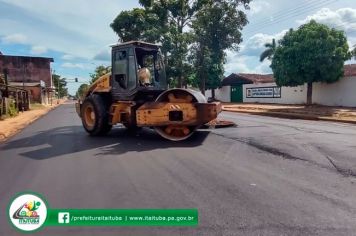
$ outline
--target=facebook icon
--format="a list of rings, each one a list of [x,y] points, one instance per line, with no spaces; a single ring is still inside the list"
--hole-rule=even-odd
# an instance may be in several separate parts
[[[64,224],[68,224],[70,221],[70,214],[67,212],[59,212],[58,215],[58,223]]]

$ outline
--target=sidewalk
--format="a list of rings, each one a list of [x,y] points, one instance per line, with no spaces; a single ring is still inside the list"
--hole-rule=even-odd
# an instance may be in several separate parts
[[[62,104],[66,101],[64,100],[59,100],[59,104],[57,104],[57,100],[54,100],[52,106],[48,105],[44,105],[43,107],[39,108],[35,108],[31,110],[23,112],[19,112],[17,116],[3,120],[0,120],[0,142],[4,141],[15,134],[19,132],[28,125],[35,121],[37,119],[44,115],[61,104]]]
[[[343,122],[356,124],[356,108],[336,107],[332,107],[316,105],[309,106],[299,105],[290,105],[268,104],[248,104],[250,103],[239,104],[223,103],[223,110],[226,111],[246,113],[250,114],[259,115],[296,119],[317,120],[321,120],[339,122]]]

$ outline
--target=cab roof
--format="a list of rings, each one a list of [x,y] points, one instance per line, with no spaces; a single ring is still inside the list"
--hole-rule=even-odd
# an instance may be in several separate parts
[[[150,43],[142,41],[129,41],[127,42],[119,43],[111,45],[112,48],[118,48],[126,46],[130,46],[131,45],[137,47],[141,47],[153,49],[159,49],[160,45]]]

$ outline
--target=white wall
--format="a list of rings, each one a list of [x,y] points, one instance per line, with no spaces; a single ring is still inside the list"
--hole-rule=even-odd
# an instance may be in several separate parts
[[[215,99],[216,99],[223,102],[230,102],[231,100],[231,86],[224,86],[224,87],[217,89],[215,89]],[[206,98],[212,97],[211,92],[211,90],[206,90],[205,93]]]
[[[306,103],[307,90],[307,86],[305,85],[294,87],[282,87],[281,90],[281,97],[279,98],[247,98],[246,93],[246,88],[270,87],[278,86],[274,83],[264,83],[262,84],[247,84],[243,85],[243,102],[250,103],[267,103],[288,104],[302,104]]]
[[[341,106],[356,107],[356,77],[347,77],[339,80],[338,82],[330,84],[324,83],[313,83],[313,103],[324,105],[333,106]]]
[[[356,107],[356,76],[354,77],[348,77],[340,79],[338,82],[330,84],[324,83],[313,83],[313,103],[322,105],[335,106]],[[243,85],[243,102],[248,103],[265,103],[288,104],[305,104],[307,99],[307,84],[294,87],[281,87],[281,98],[246,98],[246,88],[267,87],[273,87],[277,85],[274,83],[262,83],[260,84],[247,84]],[[231,102],[231,86],[225,86],[215,90],[216,99],[225,102]],[[205,94],[206,98],[211,97],[211,90],[207,90]]]
[[[312,100],[314,104],[317,104],[331,106],[335,106],[356,107],[356,76],[354,77],[346,77],[341,79],[337,82],[331,84],[323,83],[313,83],[313,95]],[[301,86],[293,87],[281,87],[281,98],[246,98],[246,88],[267,87],[277,86],[275,83],[265,83],[263,84],[249,84],[243,85],[243,102],[252,103],[266,103],[289,104],[305,104],[307,96],[307,84]]]

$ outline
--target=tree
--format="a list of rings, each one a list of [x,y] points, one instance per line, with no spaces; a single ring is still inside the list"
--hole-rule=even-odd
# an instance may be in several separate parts
[[[272,58],[276,49],[276,44],[275,39],[272,39],[272,43],[267,43],[264,45],[266,48],[266,50],[262,52],[262,54],[260,56],[260,62],[262,62],[267,58],[268,60],[272,60]]]
[[[278,86],[295,86],[307,83],[307,105],[312,104],[312,86],[313,82],[324,82],[331,83],[340,79],[343,75],[344,62],[352,57],[351,55],[344,32],[328,27],[313,20],[308,23],[301,26],[296,30],[290,29],[279,42],[273,57],[271,67]]]
[[[102,76],[110,72],[111,72],[111,67],[109,66],[99,65],[101,66],[97,66],[94,72],[95,73],[90,73],[91,81],[90,79],[90,84],[92,84],[98,79]]]
[[[61,78],[61,76],[56,74],[53,74],[53,83],[55,87],[57,94],[58,98],[60,98],[68,95],[68,89],[66,87],[67,85],[66,78]]]
[[[192,42],[192,33],[189,28],[196,14],[201,8],[206,1],[204,0],[139,0],[140,4],[150,13],[155,15],[159,20],[160,34],[158,41],[162,43],[162,50],[166,58],[167,76],[177,79],[177,87],[181,87],[186,86],[187,82],[185,80],[186,78],[184,69],[188,54],[188,47]]]
[[[158,18],[153,14],[151,14],[142,8],[134,8],[133,10],[127,11],[122,11],[114,20],[110,25],[110,26],[117,34],[122,42],[137,40],[141,40],[150,42],[154,42],[160,38],[156,36],[160,28],[161,27],[153,27],[157,25]]]
[[[89,85],[87,84],[81,84],[76,93],[76,97],[78,98],[82,98],[88,90],[89,89]]]
[[[225,60],[225,55],[224,50],[229,49],[237,49],[237,44],[241,42],[241,30],[243,26],[247,24],[246,15],[237,8],[243,5],[246,9],[250,0],[219,0],[215,1],[211,0],[140,0],[139,2],[143,8],[134,9],[130,11],[121,12],[116,18],[111,25],[112,29],[117,33],[121,41],[136,40],[145,40],[154,43],[160,43],[165,60],[166,71],[168,78],[173,78],[177,80],[176,86],[179,87],[185,86],[192,81],[192,74],[186,74],[186,68],[189,63],[188,56],[193,44],[199,44],[207,39],[202,48],[209,49],[213,58],[212,71],[206,74],[216,73],[215,80],[211,80],[212,87],[216,87],[216,81],[221,79],[223,72],[223,64]],[[202,77],[195,73],[200,79]]]
[[[197,14],[196,18],[193,22],[192,27],[195,33],[195,38],[196,44],[193,51],[196,57],[195,64],[200,82],[200,90],[204,93],[205,89],[212,89],[212,96],[215,97],[214,90],[219,86],[224,73],[224,64],[226,60],[225,50],[228,49],[238,51],[238,46],[242,41],[241,29],[248,23],[246,15],[244,12],[238,9],[241,4],[246,8],[248,8],[249,0],[238,0],[234,1],[226,0],[218,0],[216,1],[205,1],[205,3]]]
[[[356,43],[354,46],[353,44],[353,48],[351,52],[351,53],[355,60],[356,60]]]

